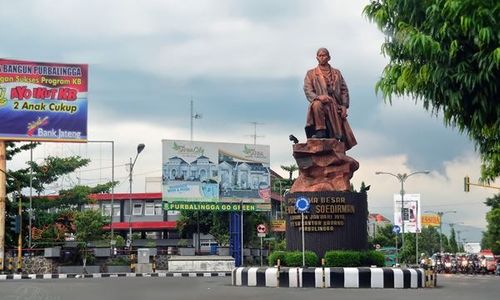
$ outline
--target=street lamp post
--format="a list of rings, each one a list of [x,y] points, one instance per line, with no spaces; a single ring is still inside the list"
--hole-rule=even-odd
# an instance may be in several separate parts
[[[437,214],[439,217],[439,222],[440,220],[439,227],[440,232],[439,239],[440,246],[439,248],[441,254],[443,252],[442,239],[442,221],[443,215],[450,213],[456,213],[456,211],[443,211],[445,212],[437,211],[439,212],[433,211],[427,211],[425,212],[433,213]]]
[[[132,202],[132,189],[133,173],[133,169],[134,167],[139,154],[144,150],[145,146],[145,144],[140,143],[137,147],[137,152],[135,158],[132,163],[132,158],[130,158],[129,182],[129,218],[128,222],[129,232],[129,242],[130,240],[129,248],[130,250],[132,243],[132,233],[131,220],[133,211]]]
[[[413,172],[409,174],[403,173],[404,174],[397,173],[399,174],[395,174],[388,172],[383,172],[379,171],[375,172],[376,175],[380,175],[384,174],[393,176],[393,177],[397,178],[401,185],[401,192],[400,190],[401,198],[401,210],[402,238],[402,243],[401,248],[404,249],[404,236],[405,232],[404,211],[404,193],[405,195],[404,187],[404,183],[409,177],[414,175],[417,174],[428,174],[431,172],[426,170],[427,171],[419,171]]]

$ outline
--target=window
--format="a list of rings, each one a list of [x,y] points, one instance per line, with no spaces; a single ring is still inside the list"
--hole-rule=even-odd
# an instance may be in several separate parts
[[[149,216],[151,216],[155,214],[154,202],[146,202],[145,204],[145,208],[144,215]]]
[[[113,204],[113,215],[116,216],[120,216],[120,204]]]
[[[109,204],[102,204],[102,208],[101,212],[103,216],[111,216],[111,205]]]
[[[161,202],[159,203],[155,203],[154,205],[155,215],[163,215],[162,203]]]
[[[84,204],[84,205],[83,209],[86,210],[99,210],[99,205],[97,204]]]
[[[133,205],[133,215],[142,215],[142,203],[136,203],[134,204]]]

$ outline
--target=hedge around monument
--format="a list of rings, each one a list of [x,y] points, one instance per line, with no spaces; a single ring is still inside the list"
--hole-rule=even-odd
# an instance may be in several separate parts
[[[359,251],[337,250],[325,252],[325,267],[365,267],[373,266],[384,267],[385,258],[382,253],[375,251]],[[273,251],[270,255],[268,259],[269,266],[276,266],[279,258],[280,261],[280,265],[284,267],[302,267],[302,251]],[[305,251],[305,262],[307,267],[315,267],[319,266],[319,259],[315,253],[311,251]]]
[[[280,266],[287,267],[302,267],[302,260],[303,260],[301,251],[275,251],[271,253],[268,259],[269,265],[273,266],[277,265],[278,258],[280,261]],[[305,263],[306,267],[314,267],[319,266],[319,262],[318,257],[315,252],[309,251],[305,251]]]
[[[375,265],[380,267],[384,266],[384,262],[385,258],[383,254],[379,252],[375,251],[340,251],[337,250],[333,251],[329,251],[325,253],[325,267],[367,267]]]

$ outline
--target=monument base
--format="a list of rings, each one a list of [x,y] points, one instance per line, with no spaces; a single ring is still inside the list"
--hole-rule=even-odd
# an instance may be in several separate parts
[[[295,206],[296,199],[303,197],[309,200],[310,204],[310,212],[304,215],[305,250],[316,252],[319,258],[324,257],[325,252],[332,250],[355,250],[360,251],[367,250],[367,217],[368,213],[367,204],[367,194],[354,192],[340,192],[333,191],[329,192],[299,192],[287,194],[285,198],[288,213],[286,218],[287,222],[286,241],[287,239],[287,250],[291,251],[295,250],[302,251],[302,215],[296,211]]]
[[[295,181],[289,192],[306,192],[329,191],[348,191],[350,188],[350,180],[355,172],[359,167],[359,163],[355,160],[345,154],[345,144],[334,139],[308,139],[306,143],[293,144],[293,155],[296,160],[299,170],[299,176]]]

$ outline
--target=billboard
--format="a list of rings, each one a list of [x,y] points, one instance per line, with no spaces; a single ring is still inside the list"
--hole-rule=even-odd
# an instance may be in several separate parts
[[[270,148],[266,145],[257,145],[176,140],[162,140],[162,180],[164,208],[170,210],[214,210],[231,211],[243,209],[247,211],[258,210],[269,210],[271,193],[270,184]],[[245,203],[244,207],[238,204]]]
[[[415,233],[421,231],[421,223],[420,198],[420,194],[404,194],[404,206],[403,213],[405,233]],[[394,225],[402,226],[402,219],[401,215],[402,211],[401,194],[394,194]]]
[[[76,64],[47,63],[4,59],[0,59],[0,139],[7,140],[70,142],[85,142],[87,138],[87,103],[88,81],[88,65]]]
[[[423,214],[421,218],[421,223],[423,227],[439,227],[440,225],[440,219],[439,215],[435,214]]]

